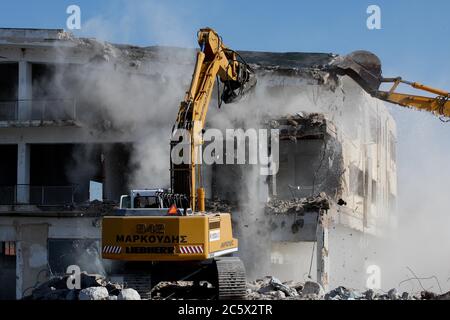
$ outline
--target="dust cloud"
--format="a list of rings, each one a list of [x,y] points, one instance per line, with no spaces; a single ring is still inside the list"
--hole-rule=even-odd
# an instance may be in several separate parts
[[[450,155],[446,143],[450,137],[450,127],[448,123],[443,123],[435,116],[422,112],[405,109],[393,105],[389,107],[397,122],[398,130],[398,186],[399,192],[397,216],[397,227],[389,236],[379,248],[379,255],[382,280],[384,288],[395,287],[405,291],[416,292],[426,289],[437,292],[450,290],[450,235],[448,231],[450,224],[450,204],[447,196],[450,183],[450,171],[448,166]]]

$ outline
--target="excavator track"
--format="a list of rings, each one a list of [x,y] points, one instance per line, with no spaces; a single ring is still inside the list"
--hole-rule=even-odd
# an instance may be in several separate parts
[[[239,258],[235,257],[224,257],[216,260],[217,276],[218,300],[239,299],[244,299],[246,296],[246,275],[245,266]]]

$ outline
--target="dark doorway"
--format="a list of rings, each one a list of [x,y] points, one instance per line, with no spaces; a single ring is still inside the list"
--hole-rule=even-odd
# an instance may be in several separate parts
[[[0,282],[1,286],[0,291],[0,300],[16,300],[16,242],[0,242]]]
[[[0,204],[6,205],[15,203],[15,186],[17,183],[17,145],[0,145]]]
[[[18,63],[0,63],[0,74],[2,75],[0,79],[0,121],[7,121],[16,120],[17,116],[17,110],[18,88]]]

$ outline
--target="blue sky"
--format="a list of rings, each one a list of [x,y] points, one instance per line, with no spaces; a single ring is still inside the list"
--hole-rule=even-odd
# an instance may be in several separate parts
[[[114,42],[125,42],[141,45],[166,44],[195,46],[195,31],[202,26],[211,26],[221,34],[229,46],[238,49],[266,51],[297,51],[346,53],[362,48],[375,52],[383,60],[385,72],[400,73],[406,78],[421,78],[437,85],[448,83],[445,76],[450,72],[450,50],[448,14],[450,10],[450,2],[446,0],[392,0],[302,1],[262,0],[258,1],[202,0],[181,1],[171,0],[160,1],[148,0],[48,0],[35,1],[25,0],[2,0],[0,4],[0,26],[8,27],[65,28],[67,16],[66,9],[69,4],[78,4],[82,11],[82,31],[78,35],[101,37]],[[366,29],[367,7],[371,4],[380,5],[382,12],[382,30],[370,30]]]
[[[147,45],[163,44],[194,47],[196,31],[201,27],[208,26],[215,28],[222,36],[227,45],[235,49],[266,51],[278,51],[331,52],[343,54],[359,49],[374,51],[382,59],[385,77],[400,75],[409,80],[418,81],[441,88],[450,88],[450,25],[448,21],[450,0],[377,0],[295,1],[269,0],[249,1],[215,0],[166,1],[139,0],[44,0],[36,1],[14,0],[1,0],[0,5],[0,27],[65,28],[67,18],[66,9],[69,4],[78,4],[82,12],[82,30],[74,33],[78,35],[95,37],[114,42]],[[444,124],[431,115],[390,107],[398,124],[399,132],[399,175],[401,184],[414,189],[418,181],[429,181],[435,188],[423,188],[431,197],[436,190],[448,190],[450,154],[448,146],[450,139],[450,124]],[[381,7],[382,29],[369,31],[366,27],[367,8],[371,3]],[[417,151],[412,158],[411,150]],[[417,172],[410,174],[417,167]],[[434,169],[440,167],[439,173]]]
[[[66,9],[71,3],[81,6],[83,28],[79,35],[102,36],[112,42],[125,42],[141,45],[162,44],[195,46],[195,31],[202,26],[211,26],[221,34],[229,46],[238,49],[266,51],[300,51],[345,53],[362,48],[375,52],[383,61],[386,69],[411,78],[436,70],[433,81],[445,81],[440,73],[447,74],[450,70],[449,54],[450,50],[448,14],[450,10],[450,2],[446,0],[392,0],[302,1],[262,0],[258,1],[202,0],[181,1],[169,0],[162,1],[144,0],[45,0],[37,1],[15,0],[2,0],[0,6],[0,26],[8,27],[65,28],[67,16]],[[371,4],[380,5],[382,12],[382,30],[371,30],[366,29],[367,7]],[[100,23],[106,31],[100,32],[91,26],[94,20],[96,28]],[[156,34],[168,35],[162,37]]]

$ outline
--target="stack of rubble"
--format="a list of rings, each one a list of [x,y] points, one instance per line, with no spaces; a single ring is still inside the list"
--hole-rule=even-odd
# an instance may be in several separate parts
[[[261,279],[247,283],[247,300],[254,300],[450,300],[450,292],[439,295],[431,292],[425,291],[412,295],[406,292],[400,293],[395,289],[385,292],[376,292],[372,290],[360,291],[341,286],[325,294],[321,285],[313,281],[299,282],[290,281],[282,282],[273,276],[268,276]],[[31,295],[24,298],[24,300],[141,300],[140,295],[134,289],[126,288],[120,284],[109,282],[103,276],[81,273],[80,289],[68,289],[68,284],[73,283],[73,279],[69,276],[55,277],[35,288]],[[216,290],[211,284],[205,283],[195,286],[192,282],[184,281],[176,282],[161,282],[152,289],[152,299],[159,300],[194,299],[209,300],[216,298]]]
[[[206,209],[206,210],[211,212],[228,213],[233,212],[237,208],[237,204],[232,204],[228,201],[217,199],[216,200],[206,199],[205,203]]]
[[[307,211],[317,211],[326,210],[330,209],[331,200],[325,193],[321,193],[315,197],[310,197],[302,199],[283,200],[277,199],[273,199],[266,204],[266,214],[301,214]]]
[[[93,275],[85,273],[81,273],[80,278],[80,285],[79,289],[68,289],[75,286],[76,287],[77,281],[70,275],[55,277],[40,285],[35,288],[30,296],[24,297],[24,300],[141,300],[140,295],[134,289],[126,288],[122,285],[110,282],[100,275]]]
[[[323,136],[326,132],[327,121],[324,115],[320,113],[309,113],[299,112],[299,113],[275,120],[269,120],[265,123],[272,129],[280,129],[280,140],[290,140],[295,141],[298,139],[303,139],[308,137],[319,136]]]
[[[294,282],[283,282],[273,277],[266,277],[249,283],[248,282],[247,288],[248,299],[253,300],[450,300],[450,292],[445,294],[439,295],[426,291],[413,295],[406,292],[399,294],[396,289],[392,289],[386,293],[375,292],[374,290],[361,291],[347,288],[341,286],[327,293],[325,293],[322,287],[317,283],[312,281],[308,281],[304,283]]]
[[[193,281],[178,281],[174,282],[161,282],[152,289],[151,294],[153,300],[166,300],[189,299],[193,299],[208,300],[213,299],[216,295],[216,290],[211,284],[207,282],[203,282],[200,284],[195,285]]]
[[[91,202],[87,202],[80,204],[78,204],[74,205],[73,210],[83,212],[87,214],[92,214],[105,215],[110,214],[117,208],[118,204],[117,202],[113,201],[101,201],[95,200]]]

